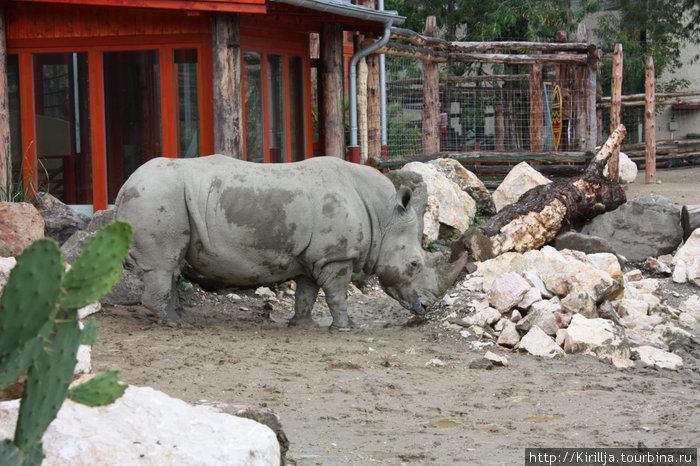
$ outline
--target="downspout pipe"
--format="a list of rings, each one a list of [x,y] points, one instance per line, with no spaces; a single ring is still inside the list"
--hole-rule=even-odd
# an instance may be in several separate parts
[[[349,96],[350,128],[349,161],[355,163],[360,163],[360,148],[358,144],[357,88],[357,63],[363,58],[371,54],[383,46],[389,41],[391,33],[391,28],[393,24],[393,19],[389,19],[384,24],[384,31],[382,36],[377,42],[353,55],[350,61],[349,68]]]
[[[381,156],[387,156],[388,138],[388,130],[386,100],[386,70],[385,57],[384,53],[379,55],[380,105],[381,142]],[[384,11],[384,0],[378,0],[378,10]]]

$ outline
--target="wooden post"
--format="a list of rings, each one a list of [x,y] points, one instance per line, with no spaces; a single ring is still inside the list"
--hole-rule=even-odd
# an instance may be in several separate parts
[[[422,145],[424,154],[432,154],[439,151],[439,115],[440,109],[438,64],[434,62],[423,61],[423,107],[422,130]],[[428,16],[426,19],[426,26],[425,35],[429,37],[435,37],[437,34],[436,16]]]
[[[576,66],[574,71],[576,89],[575,112],[574,116],[576,121],[574,126],[575,144],[575,149],[585,151],[594,152],[596,143],[596,126],[597,126],[595,101],[596,93],[596,71],[595,64]],[[590,35],[583,22],[578,25],[576,40],[579,43],[590,43]]]
[[[538,64],[533,64],[531,68],[530,81],[530,150],[535,151],[543,150],[543,101],[542,78],[542,65]]]
[[[595,139],[597,147],[603,144],[603,136],[602,113],[603,112],[602,107],[596,106],[596,120],[597,124],[596,129],[596,137]],[[595,96],[596,102],[601,101],[603,96],[602,88],[601,84],[597,81],[596,86]]]
[[[343,28],[339,23],[322,23],[320,37],[320,85],[321,89],[319,103],[321,128],[324,144],[323,155],[337,157],[343,159],[345,154],[344,103],[344,73],[343,50]]]
[[[655,124],[655,71],[653,57],[649,56],[646,63],[645,90],[645,184],[655,183],[656,179],[656,153]]]
[[[503,92],[499,91],[497,94],[496,100],[494,104],[494,138],[495,150],[500,151],[504,150],[505,145],[504,140],[504,104],[503,100],[505,97]]]
[[[6,192],[7,187],[5,184],[8,178],[8,173],[11,173],[10,137],[9,98],[9,93],[7,75],[7,59],[5,17],[5,13],[4,8],[0,8],[0,192]]]
[[[379,72],[379,57],[375,54],[365,57],[368,70],[367,86],[368,112],[368,149],[369,157],[379,157],[381,153],[381,110]]]
[[[620,124],[620,116],[622,85],[623,57],[623,51],[622,44],[616,44],[614,49],[612,71],[611,93],[612,103],[610,117],[610,130],[611,134]],[[614,148],[608,164],[609,178],[614,181],[619,181],[619,147]]]
[[[367,92],[368,70],[367,64],[364,58],[357,63],[357,105],[359,145],[360,145],[360,163],[365,163],[368,159],[368,144],[369,140],[368,131],[368,97]]]
[[[242,111],[244,103],[241,94],[241,72],[240,25],[239,14],[216,12],[212,16],[213,80],[214,138],[214,152],[240,158],[244,158],[242,142]]]

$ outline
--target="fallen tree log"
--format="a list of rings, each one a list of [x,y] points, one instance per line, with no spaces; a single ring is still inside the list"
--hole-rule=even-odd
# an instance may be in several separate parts
[[[626,201],[625,193],[620,184],[602,176],[603,170],[614,149],[619,146],[626,133],[624,126],[620,124],[582,174],[574,178],[556,180],[549,184],[538,186],[526,192],[514,203],[507,206],[480,226],[471,228],[457,241],[452,243],[452,254],[455,255],[468,248],[472,260],[481,261],[511,251],[522,253],[539,248],[553,240],[562,227],[577,220],[589,219],[606,211],[613,210]]]

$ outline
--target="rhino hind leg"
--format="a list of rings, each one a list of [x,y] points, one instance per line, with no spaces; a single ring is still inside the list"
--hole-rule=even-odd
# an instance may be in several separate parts
[[[311,326],[315,325],[311,316],[311,312],[315,303],[320,287],[316,282],[311,279],[304,277],[295,278],[296,285],[295,314],[289,322],[289,326]]]
[[[144,273],[144,292],[142,296],[142,304],[153,311],[156,312],[159,318],[159,323],[174,326],[183,324],[186,313],[184,309],[181,305],[177,296],[176,285],[173,272],[161,270],[151,270]]]

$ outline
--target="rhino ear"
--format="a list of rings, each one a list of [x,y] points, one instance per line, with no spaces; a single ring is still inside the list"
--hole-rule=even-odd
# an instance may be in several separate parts
[[[402,213],[406,212],[409,207],[411,199],[413,194],[411,189],[405,186],[400,186],[397,191],[396,199],[399,207]]]

